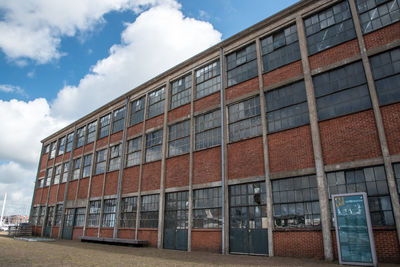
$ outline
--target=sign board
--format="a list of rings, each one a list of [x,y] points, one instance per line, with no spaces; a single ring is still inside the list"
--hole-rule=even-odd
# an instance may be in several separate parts
[[[360,265],[367,266],[376,266],[377,264],[375,248],[371,224],[367,197],[366,193],[350,193],[348,194],[342,194],[332,195],[332,202],[334,214],[339,263],[342,264]]]

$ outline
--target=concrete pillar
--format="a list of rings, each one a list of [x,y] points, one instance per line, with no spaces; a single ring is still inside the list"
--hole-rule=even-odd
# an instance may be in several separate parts
[[[304,28],[303,20],[301,16],[297,16],[296,20],[303,70],[306,90],[310,121],[315,166],[316,170],[316,177],[317,179],[321,221],[325,259],[329,261],[333,261],[333,255],[331,231],[331,220],[328,194],[326,176],[324,170],[324,164],[323,160],[319,129],[317,111],[316,103],[313,84],[309,62],[308,57],[308,53]]]
[[[373,109],[381,149],[383,158],[392,205],[394,216],[397,232],[398,241],[400,244],[400,207],[399,198],[398,194],[390,155],[383,124],[378,98],[374,81],[371,68],[366,49],[363,37],[359,18],[354,0],[350,0],[349,3],[353,18],[354,24],[361,53],[362,61],[366,76]]]
[[[44,149],[44,145],[42,142],[42,148],[41,152],[38,166],[37,170],[37,174],[35,179],[33,193],[32,199],[31,206],[29,214],[29,221],[32,225],[32,219],[34,204],[34,200],[36,195],[36,191],[38,183],[38,179],[40,171],[40,167],[43,153]]]
[[[266,190],[266,201],[267,199],[266,211],[268,219],[268,252],[269,256],[274,256],[273,230],[274,224],[273,213],[272,204],[273,206],[272,192],[272,188],[270,176],[269,159],[268,138],[267,134],[268,134],[266,118],[266,113],[264,93],[263,86],[263,80],[262,61],[260,40],[258,37],[256,40],[257,61],[258,73],[259,87],[260,103],[261,113],[263,145],[264,161],[265,182]]]

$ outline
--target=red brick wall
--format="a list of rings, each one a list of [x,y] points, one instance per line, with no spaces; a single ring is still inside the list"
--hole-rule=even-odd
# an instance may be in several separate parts
[[[189,154],[184,154],[186,155],[182,155],[170,158],[166,160],[166,177],[165,184],[166,188],[186,186],[190,185],[189,184]]]
[[[35,197],[33,203],[35,204],[39,204],[41,201],[41,196],[43,189],[41,188],[37,189],[36,190]]]
[[[193,251],[204,251],[221,252],[222,246],[222,234],[221,230],[213,229],[195,229],[197,230],[192,230],[192,240],[191,242]]]
[[[105,237],[112,238],[113,236],[113,228],[101,228],[100,231],[100,235],[101,237]]]
[[[129,229],[118,229],[118,238],[129,239],[135,239],[135,230]]]
[[[184,105],[180,107],[174,109],[168,112],[168,121],[173,121],[179,118],[184,117],[188,115],[190,115],[190,103],[185,105]]]
[[[139,166],[136,166],[132,167],[124,169],[123,175],[122,186],[122,194],[130,193],[139,191],[138,190],[139,176],[140,167]]]
[[[74,227],[73,232],[73,240],[79,240],[79,239],[83,234],[83,227]]]
[[[41,204],[45,204],[47,202],[47,198],[49,187],[45,187],[47,188],[43,188],[43,192],[41,198]]]
[[[226,98],[227,100],[236,98],[249,93],[259,90],[259,86],[258,77],[251,79],[233,86],[226,89]]]
[[[42,170],[46,168],[48,153],[43,155],[42,154],[40,161],[40,170]]]
[[[148,246],[153,247],[157,247],[158,231],[157,229],[140,229],[142,230],[138,230],[138,240],[144,240],[148,241]]]
[[[118,132],[111,135],[110,139],[110,143],[112,143],[122,140],[123,135],[123,131],[122,130]]]
[[[135,125],[128,128],[127,132],[127,136],[128,138],[135,135],[140,133],[142,132],[143,124],[144,123],[139,123]]]
[[[86,230],[86,234],[85,236],[97,237],[98,232],[98,228],[87,228]]]
[[[381,154],[378,136],[375,124],[374,116],[372,110],[368,110],[362,112],[356,113],[325,121],[319,123],[323,156],[325,164],[332,164],[342,162],[347,162],[364,159],[379,157]]]
[[[52,230],[51,237],[54,238],[58,238],[59,227],[55,226],[52,228]]]
[[[312,143],[310,126],[308,125],[299,127],[267,135],[268,137],[269,161],[270,167],[270,172],[272,173],[295,170],[314,167],[314,160]]]
[[[309,57],[309,61],[311,70],[326,66],[353,56],[360,54],[357,38],[353,40],[349,41],[336,46],[313,55]]]
[[[212,106],[219,105],[220,103],[220,93],[218,92],[213,94],[212,94],[202,98],[194,102],[194,112],[196,112],[207,108]]]
[[[391,25],[378,30],[364,36],[365,45],[367,50],[370,50],[379,47],[397,40],[399,40],[400,36],[400,22],[398,22]]]
[[[107,136],[105,137],[104,137],[96,141],[96,147],[97,149],[102,148],[107,145],[108,141],[108,136]]]
[[[98,197],[102,195],[103,183],[103,178],[104,178],[103,174],[100,174],[92,177],[92,181],[91,188],[90,197]]]
[[[193,153],[193,184],[199,184],[217,181],[221,181],[221,146],[203,150]]]
[[[56,159],[56,163],[60,163],[62,161],[63,157],[61,154],[60,156],[56,157],[55,161]]]
[[[83,178],[85,179],[81,179],[80,182],[78,192],[78,199],[86,199],[88,194],[89,178]]]
[[[382,230],[373,230],[374,236],[375,245],[378,261],[383,262],[400,263],[400,248],[399,243],[397,239],[397,234],[395,229],[390,230],[386,230],[382,229]]]
[[[383,123],[387,140],[388,145],[390,154],[396,154],[400,153],[400,103],[396,103],[388,106],[381,107],[381,111]]]
[[[280,82],[284,81],[290,78],[298,76],[303,74],[302,66],[302,62],[301,61],[297,61],[295,62],[294,62],[274,70],[267,73],[263,75],[263,86],[267,86]]]
[[[59,193],[58,191],[57,201],[62,201],[64,200],[64,196],[65,188],[66,184],[64,183],[62,184],[60,184],[59,187]]]
[[[232,179],[264,175],[264,162],[263,147],[262,136],[234,143],[228,145],[228,179]]]
[[[68,152],[64,154],[64,162],[67,162],[69,159],[71,152]]]
[[[80,147],[78,148],[73,151],[73,156],[74,158],[80,156],[81,156],[83,149],[83,147]]]
[[[88,152],[92,152],[93,151],[94,143],[94,142],[91,143],[84,146],[84,153]]]
[[[106,176],[106,182],[105,191],[104,195],[112,195],[117,194],[118,181],[118,177],[119,171],[112,171],[114,172],[107,173]]]
[[[160,188],[161,166],[161,161],[155,161],[157,162],[148,163],[143,165],[142,186],[142,191],[154,190]]]
[[[273,235],[274,249],[275,256],[303,257],[319,259],[324,259],[323,242],[322,235],[321,231],[294,230],[290,231],[274,231]]]
[[[48,203],[51,204],[53,204],[57,202],[56,199],[57,195],[58,185],[52,185],[50,188],[50,192],[49,199]]]
[[[164,114],[160,115],[156,117],[154,117],[150,119],[146,120],[146,126],[145,124],[146,130],[149,129],[162,125],[163,125],[163,123],[164,115],[162,115]]]
[[[45,176],[46,171],[44,170],[40,172],[38,177],[40,178],[44,178]]]
[[[42,227],[40,226],[36,226],[34,233],[36,236],[40,236],[42,232]]]
[[[54,158],[49,160],[48,159],[47,165],[48,167],[52,167],[54,163]]]
[[[78,181],[76,180],[77,181],[72,181],[69,183],[67,195],[67,200],[75,200],[77,191],[77,187]]]

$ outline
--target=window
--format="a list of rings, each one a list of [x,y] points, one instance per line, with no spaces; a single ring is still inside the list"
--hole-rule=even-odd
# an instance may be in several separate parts
[[[375,167],[370,167],[344,171],[332,172],[327,174],[327,178],[329,197],[334,194],[361,192],[367,192],[372,225],[375,226],[394,225],[394,220],[389,192],[385,170],[383,166],[377,166]]]
[[[125,110],[126,110],[125,106],[115,111],[114,110],[113,119],[113,126],[112,133],[116,133],[117,132],[122,131],[125,125],[125,114],[126,114]]]
[[[304,21],[307,40],[308,51],[310,55],[312,55],[329,48],[350,40],[356,38],[356,35],[353,24],[349,5],[346,0],[307,18]]]
[[[53,224],[54,215],[55,207],[53,206],[49,207],[48,208],[46,223],[46,226],[51,227]]]
[[[307,102],[305,85],[304,80],[278,89],[266,92],[265,97],[266,113],[268,133],[271,133],[307,124],[309,123],[309,116]]]
[[[162,151],[162,150],[163,129],[159,130],[148,134],[146,134],[146,162],[160,160],[162,157],[161,153]]]
[[[221,128],[220,130],[221,122],[221,115],[220,110],[216,110],[206,114],[197,116],[195,119],[195,149],[198,150],[215,146],[221,144]]]
[[[165,92],[165,87],[163,87],[159,89],[150,93],[149,96],[149,104],[148,109],[147,118],[152,118],[164,113]]]
[[[173,82],[172,81],[171,88],[171,98],[170,109],[174,109],[175,108],[181,106],[190,102],[191,100],[192,77],[192,75],[191,74],[188,75],[180,79]]]
[[[92,142],[94,142],[95,138],[95,134],[97,129],[97,121],[95,121],[93,122],[88,124],[87,129],[87,133],[86,144],[88,144]]]
[[[399,195],[399,201],[400,199],[400,163],[395,163],[397,164],[393,164],[395,179],[397,186],[397,191]]]
[[[61,175],[61,171],[62,165],[59,165],[55,167],[55,174],[53,184],[59,184]]]
[[[53,168],[48,168],[46,173],[46,177],[45,186],[50,186],[53,172]]]
[[[95,175],[100,174],[105,172],[106,162],[106,153],[107,149],[104,149],[97,152],[96,162],[96,164]]]
[[[221,193],[221,186],[216,188],[212,188],[195,190],[193,192],[193,229],[215,229],[222,228],[222,224]]]
[[[81,158],[76,158],[78,159],[74,159],[73,163],[73,167],[72,178],[71,180],[76,180],[80,178],[80,170],[81,162]]]
[[[32,216],[30,220],[30,223],[33,225],[37,225],[38,221],[38,219],[39,211],[40,207],[34,207],[32,212]]]
[[[255,42],[230,54],[226,56],[227,64],[227,79],[228,87],[232,86],[255,77],[258,75],[257,62],[256,47]]]
[[[63,164],[63,171],[62,178],[61,182],[63,183],[67,181],[68,180],[69,166],[70,166],[69,162],[67,162]]]
[[[39,178],[38,181],[38,188],[43,188],[44,184],[44,180],[46,179],[43,178]]]
[[[84,157],[83,170],[82,177],[89,177],[91,173],[92,156],[92,154],[87,154],[89,155],[85,155]]]
[[[268,72],[275,69],[287,64],[300,60],[301,58],[296,25],[292,25],[272,34],[261,40],[261,47],[263,70],[264,72]]]
[[[361,61],[358,61],[337,69],[332,70],[313,77],[318,117],[320,121],[364,110],[371,108],[371,103],[363,67]]]
[[[55,219],[54,226],[60,226],[61,224],[62,215],[63,211],[63,205],[61,204],[57,205],[56,208]]]
[[[123,145],[119,144],[112,147],[111,146],[111,150],[109,162],[108,171],[112,171],[119,170],[120,166],[122,150],[122,146]]]
[[[370,58],[371,66],[373,75],[375,82],[378,97],[380,105],[384,105],[394,103],[400,101],[400,92],[399,88],[400,80],[400,48],[396,48],[396,49],[380,54],[374,56]]]
[[[136,228],[136,224],[137,204],[137,197],[129,197],[125,198],[122,198],[121,201],[120,225],[118,225],[122,228]]]
[[[137,124],[143,121],[144,117],[145,99],[146,99],[145,96],[144,96],[139,99],[134,101],[131,103],[130,120],[130,126]]]
[[[142,138],[141,136],[134,139],[128,141],[127,148],[126,167],[134,166],[135,165],[139,165],[141,160],[141,152],[142,142]]]
[[[241,139],[257,136],[262,134],[261,120],[260,111],[260,102],[259,96],[255,97],[236,104],[234,104],[228,107],[229,121],[229,138],[230,142],[237,141]]]
[[[211,94],[220,90],[220,63],[218,60],[201,68],[197,70],[196,71],[196,99],[198,99]]]
[[[36,225],[42,226],[44,222],[44,220],[46,208],[45,206],[41,206],[40,209],[40,214],[38,220],[38,224]]]
[[[85,126],[77,130],[77,133],[76,144],[75,148],[78,148],[84,145],[85,132],[86,128]]]
[[[109,135],[110,122],[111,114],[109,114],[101,118],[100,119],[100,127],[99,132],[98,139],[100,139]]]
[[[390,1],[386,0],[356,0],[357,9],[360,17],[360,21],[363,33],[365,34],[378,29],[386,26],[400,20],[400,14],[399,1],[394,0]]]
[[[169,133],[168,154],[169,156],[173,156],[188,153],[190,149],[190,120],[186,120],[186,121],[181,122],[171,126],[169,126]]]
[[[309,176],[304,176],[292,178],[275,180],[272,181],[274,223],[276,227],[297,227],[320,226],[320,212],[317,181],[315,175],[311,175]]]
[[[89,206],[89,213],[87,223],[88,223],[88,227],[97,227],[99,224],[100,213],[101,205],[101,201],[99,200],[95,201],[90,201]]]
[[[85,222],[85,216],[86,208],[76,208],[75,211],[75,217],[74,226],[81,227],[83,227]]]
[[[158,226],[158,222],[159,200],[159,196],[160,195],[157,194],[153,195],[148,195],[142,196],[141,200],[140,221],[140,228],[157,228]]]
[[[46,145],[44,149],[44,153],[47,154],[45,153],[49,153],[50,149],[50,145]]]
[[[72,150],[74,135],[74,133],[71,133],[67,135],[67,139],[66,152],[70,152]]]
[[[104,200],[103,211],[102,223],[102,227],[114,227],[116,216],[116,199],[106,199],[108,200]]]
[[[51,143],[50,148],[50,159],[54,158],[56,153],[56,141],[55,141]]]
[[[61,155],[63,154],[65,149],[66,137],[61,137],[63,138],[59,139],[58,146],[58,150],[57,155]]]

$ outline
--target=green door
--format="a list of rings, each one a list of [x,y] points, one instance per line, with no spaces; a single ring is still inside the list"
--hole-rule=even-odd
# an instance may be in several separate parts
[[[65,212],[63,229],[62,236],[63,240],[64,239],[72,240],[73,234],[73,232],[75,209],[66,209]]]
[[[266,205],[265,182],[257,182],[257,183],[234,185],[229,188],[230,221],[229,244],[231,253],[266,255],[268,254],[267,219],[266,214]]]
[[[165,197],[166,198],[165,205],[164,230],[163,247],[167,249],[187,250],[187,243],[188,235],[187,231],[188,227],[188,191],[181,192],[167,193]]]
[[[45,219],[45,222],[43,232],[43,236],[46,237],[50,238],[51,236],[53,222],[54,216],[54,211],[55,207],[53,206],[47,208],[47,215]]]

